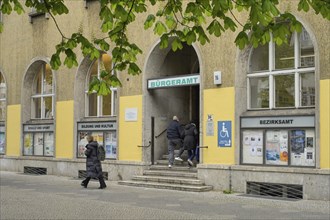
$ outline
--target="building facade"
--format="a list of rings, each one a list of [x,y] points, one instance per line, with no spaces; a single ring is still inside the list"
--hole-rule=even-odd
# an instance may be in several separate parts
[[[95,93],[87,94],[89,82],[103,70],[111,70],[112,62],[111,54],[106,51],[100,51],[102,55],[96,60],[90,60],[77,51],[79,66],[70,70],[63,66],[57,71],[50,69],[50,58],[61,38],[52,20],[44,14],[28,13],[24,15],[2,15],[5,30],[0,35],[0,146],[1,170],[22,171],[28,167],[39,167],[47,169],[48,174],[78,176],[79,171],[86,169],[83,148],[86,143],[85,136],[90,132],[106,149],[106,160],[102,165],[110,180],[124,180],[141,173],[151,165],[153,161],[167,152],[166,136],[163,132],[173,115],[177,115],[183,124],[193,120],[199,127],[200,162],[197,166],[198,177],[217,190],[230,190],[236,192],[246,192],[255,183],[274,185],[278,184],[299,186],[305,199],[315,199],[330,200],[330,61],[329,22],[312,12],[304,13],[295,10],[298,1],[288,1],[281,4],[281,10],[290,10],[303,25],[303,31],[288,36],[289,45],[276,46],[273,42],[256,48],[248,47],[240,51],[233,42],[237,33],[228,32],[219,38],[212,38],[210,45],[184,45],[183,49],[175,52],[170,49],[159,49],[159,39],[150,31],[141,31],[145,17],[138,17],[136,23],[128,29],[129,36],[143,51],[138,61],[143,73],[133,77],[125,72],[115,72],[123,84],[121,88],[111,88],[112,94],[98,97]],[[99,3],[95,1],[66,1],[71,14],[58,17],[57,21],[64,34],[71,35],[72,31],[82,31],[87,37],[102,36],[98,14]],[[244,14],[237,15],[238,20],[245,20]]]

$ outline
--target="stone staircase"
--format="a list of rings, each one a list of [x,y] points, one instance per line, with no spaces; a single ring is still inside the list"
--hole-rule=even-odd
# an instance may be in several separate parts
[[[211,186],[206,186],[203,181],[199,180],[197,177],[197,171],[196,167],[188,167],[187,162],[178,162],[177,160],[172,168],[168,168],[168,155],[163,155],[161,159],[156,161],[156,165],[152,165],[148,170],[144,170],[142,177],[138,175],[133,177],[130,181],[119,181],[118,184],[122,185],[151,188],[166,189],[185,191],[201,192],[205,191],[209,191],[214,188]]]

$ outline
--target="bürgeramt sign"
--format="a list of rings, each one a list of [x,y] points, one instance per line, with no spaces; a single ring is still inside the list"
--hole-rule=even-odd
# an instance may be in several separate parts
[[[165,78],[153,79],[149,79],[148,82],[148,89],[166,88],[169,87],[179,87],[184,86],[199,85],[200,83],[200,75],[184,75],[186,76],[177,77]]]

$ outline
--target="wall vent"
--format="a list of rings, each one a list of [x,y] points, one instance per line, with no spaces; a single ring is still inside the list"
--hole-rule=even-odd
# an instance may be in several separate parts
[[[247,194],[253,195],[268,196],[280,198],[301,199],[303,199],[303,186],[301,185],[285,184],[269,183],[251,182],[247,182]]]
[[[87,172],[84,170],[78,170],[78,178],[81,179],[86,178]],[[103,176],[105,180],[108,180],[108,172],[102,172]]]
[[[46,168],[38,167],[34,167],[24,166],[24,173],[27,174],[43,175],[47,175],[47,170]]]

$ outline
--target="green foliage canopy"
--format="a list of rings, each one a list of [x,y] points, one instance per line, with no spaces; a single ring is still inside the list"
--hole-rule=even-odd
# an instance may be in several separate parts
[[[149,12],[148,7],[159,7],[158,11],[147,15],[144,24],[144,29],[152,29],[154,33],[160,37],[160,48],[166,48],[170,45],[173,51],[184,48],[181,43],[185,42],[189,45],[197,42],[203,45],[209,42],[211,36],[219,37],[226,31],[238,32],[234,43],[241,49],[249,45],[255,47],[268,43],[271,39],[278,44],[287,43],[287,35],[291,32],[302,30],[302,25],[292,14],[286,11],[282,12],[278,9],[280,0],[194,0],[188,1],[178,0],[100,0],[99,18],[102,24],[101,31],[107,36],[99,39],[88,39],[80,32],[73,33],[68,37],[62,33],[56,21],[56,16],[70,13],[63,0],[0,0],[0,9],[3,14],[10,14],[14,11],[18,14],[24,13],[23,1],[26,8],[35,8],[38,12],[49,13],[55,23],[62,38],[61,42],[56,45],[56,51],[51,58],[51,65],[53,69],[58,69],[62,64],[62,59],[64,54],[64,60],[63,64],[70,68],[78,65],[77,58],[74,50],[79,46],[84,56],[89,56],[91,60],[98,58],[101,54],[98,48],[105,51],[111,51],[115,70],[122,71],[127,70],[128,74],[135,75],[142,72],[136,63],[138,54],[142,53],[141,49],[132,40],[127,38],[127,29],[129,25],[134,24],[136,18],[139,14]],[[297,6],[299,11],[308,11],[312,9],[326,19],[330,21],[330,0],[299,0]],[[93,80],[90,86],[90,90],[95,90],[101,95],[107,94],[111,91],[105,87],[120,85],[119,79],[107,72],[102,72],[100,80]],[[247,20],[242,23],[235,17],[239,13],[247,13]],[[0,32],[3,31],[3,24],[0,23]]]

